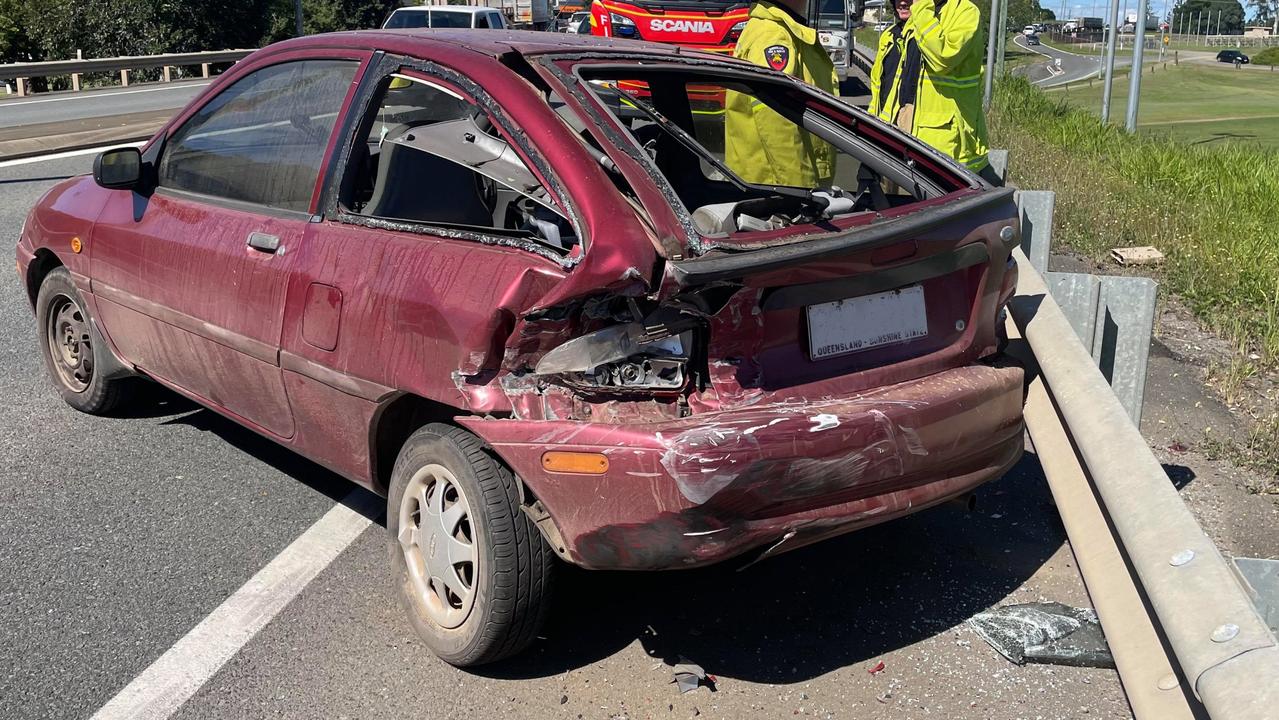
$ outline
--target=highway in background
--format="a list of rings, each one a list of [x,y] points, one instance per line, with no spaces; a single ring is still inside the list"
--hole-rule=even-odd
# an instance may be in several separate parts
[[[1044,61],[1027,66],[1026,75],[1033,83],[1046,88],[1076,82],[1100,75],[1102,68],[1101,57],[1081,55],[1059,50],[1043,44],[1029,45],[1023,35],[1016,35],[1013,41],[1020,49],[1044,56]],[[1116,67],[1128,64],[1129,60],[1123,60],[1116,56]]]
[[[12,128],[21,126],[125,115],[164,110],[176,112],[211,82],[207,79],[166,84],[137,85],[126,88],[113,88],[78,92],[43,93],[20,98],[13,96],[0,101],[0,128]]]

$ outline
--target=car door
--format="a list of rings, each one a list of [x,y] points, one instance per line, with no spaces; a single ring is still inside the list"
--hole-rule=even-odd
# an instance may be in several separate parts
[[[326,207],[324,221],[310,225],[289,290],[281,362],[298,429],[292,444],[307,456],[355,479],[368,477],[369,430],[380,403],[394,393],[408,392],[456,407],[486,413],[499,396],[469,377],[493,372],[503,356],[501,342],[524,306],[562,281],[568,256],[581,248],[568,211],[548,193],[521,149],[514,149],[512,126],[497,128],[484,108],[498,104],[489,96],[483,104],[463,91],[455,74],[446,79],[419,70],[400,68],[388,57],[383,68],[362,82],[368,95],[351,103],[371,110],[350,129],[348,156],[334,158],[330,189],[341,197]]]
[[[279,366],[278,354],[288,274],[311,215],[316,183],[336,122],[360,66],[358,57],[283,57],[276,62],[248,71],[215,94],[167,133],[157,159],[151,151],[156,187],[148,196],[121,190],[109,200],[95,227],[91,259],[93,286],[104,325],[123,357],[153,376],[279,437],[293,435],[293,422]]]

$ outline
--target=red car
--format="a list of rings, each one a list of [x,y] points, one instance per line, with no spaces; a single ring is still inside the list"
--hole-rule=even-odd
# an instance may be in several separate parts
[[[907,514],[962,494],[1006,471],[1022,454],[1022,371],[1000,356],[997,321],[1014,281],[1008,253],[1019,240],[1012,191],[992,187],[948,159],[861,111],[783,75],[727,58],[645,43],[547,34],[412,30],[319,35],[273,45],[236,64],[141,148],[114,148],[96,158],[93,174],[51,188],[30,214],[16,249],[51,377],[66,402],[87,413],[106,413],[127,401],[138,377],[154,380],[384,495],[395,580],[413,625],[440,657],[459,666],[491,661],[517,652],[534,638],[546,610],[557,558],[586,568],[658,570],[755,559]],[[725,162],[725,144],[751,142],[762,159],[776,148],[760,137],[724,138],[724,111],[697,110],[705,88],[749,95],[752,107],[832,159],[831,177],[818,188],[750,183]]]

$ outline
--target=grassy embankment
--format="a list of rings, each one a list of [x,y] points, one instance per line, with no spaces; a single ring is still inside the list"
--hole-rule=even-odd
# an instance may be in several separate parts
[[[1231,341],[1238,348],[1231,366],[1214,368],[1214,380],[1228,393],[1254,374],[1279,369],[1279,189],[1279,145],[1190,143],[1175,133],[1128,134],[1118,127],[1103,125],[1094,113],[1078,104],[1083,98],[1043,92],[1015,76],[999,83],[990,122],[993,146],[1010,148],[1012,180],[1022,187],[1051,189],[1057,192],[1054,241],[1101,261],[1112,247],[1153,244],[1168,256],[1161,272],[1162,289],[1176,292],[1210,329]],[[1251,436],[1231,445],[1237,458],[1273,471],[1279,467],[1279,418],[1260,418]],[[1158,89],[1148,98],[1143,87],[1142,119],[1174,112],[1174,107],[1161,108]],[[1198,98],[1193,89],[1182,88],[1181,99],[1196,98],[1205,114],[1217,111],[1217,96]],[[1270,108],[1279,114],[1279,101],[1272,98]]]
[[[1222,145],[1231,144],[1279,148],[1279,74],[1255,69],[1236,70],[1228,64],[1183,63],[1179,65],[1160,66],[1143,75],[1138,129],[1141,134],[1160,134],[1183,143],[1197,145]],[[1099,112],[1102,94],[1102,82],[1096,81],[1089,86],[1075,86],[1050,92],[1072,105]],[[1127,105],[1130,74],[1124,69],[1118,74],[1112,97],[1112,121],[1121,122]]]
[[[1213,330],[1237,342],[1243,350],[1259,353],[1266,368],[1279,366],[1279,201],[1279,150],[1260,146],[1191,144],[1162,134],[1129,135],[1116,126],[1104,126],[1092,112],[1069,102],[1067,96],[1044,93],[1020,78],[1010,78],[998,84],[995,106],[990,118],[993,145],[1010,148],[1012,180],[1023,187],[1053,189],[1058,193],[1055,237],[1063,243],[1100,261],[1114,246],[1155,245],[1167,255],[1162,278],[1166,288],[1178,293]]]

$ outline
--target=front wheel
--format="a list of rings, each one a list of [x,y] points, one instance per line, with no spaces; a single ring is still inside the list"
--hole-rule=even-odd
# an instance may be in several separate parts
[[[41,344],[41,354],[50,375],[63,399],[75,409],[92,414],[106,414],[118,406],[128,393],[127,378],[107,378],[103,372],[110,350],[102,346],[84,302],[66,269],[61,267],[52,270],[42,281],[37,298],[36,312]]]
[[[471,666],[495,661],[519,653],[534,639],[546,616],[555,561],[552,551],[531,520],[521,511],[519,488],[514,474],[471,433],[449,425],[431,424],[416,431],[403,446],[395,464],[388,496],[387,526],[396,587],[413,627],[436,655],[455,666]]]

